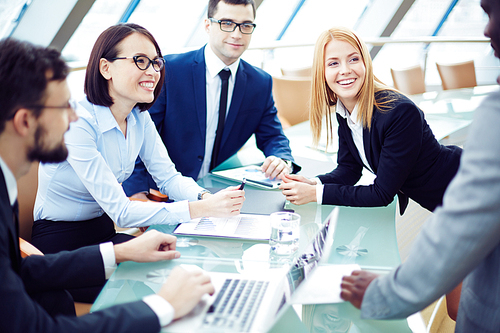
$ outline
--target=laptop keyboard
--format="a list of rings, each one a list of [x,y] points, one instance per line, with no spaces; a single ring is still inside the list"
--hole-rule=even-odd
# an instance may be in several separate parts
[[[209,308],[203,321],[203,327],[215,329],[219,331],[226,329],[230,331],[246,332],[250,331],[252,324],[269,283],[268,281],[245,280],[235,279],[226,279],[214,302]]]

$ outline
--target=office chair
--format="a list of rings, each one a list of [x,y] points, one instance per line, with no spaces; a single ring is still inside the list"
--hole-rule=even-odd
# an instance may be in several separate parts
[[[19,243],[21,255],[22,259],[32,255],[43,255],[43,253],[33,245],[27,241],[20,237],[19,238]],[[74,302],[75,310],[77,316],[80,316],[89,313],[92,306],[90,303]]]
[[[449,64],[444,64],[436,63],[436,64],[442,83],[443,90],[455,89],[473,87],[477,85],[474,62],[473,60],[461,63]]]
[[[421,67],[419,65],[403,69],[395,69],[391,68],[391,73],[395,88],[406,94],[411,95],[424,93],[426,90],[424,75],[424,73]]]
[[[273,93],[277,110],[278,110],[278,116],[282,122],[284,128],[300,123],[309,119],[309,102],[311,90],[311,78],[299,78],[277,77],[273,77]]]
[[[288,77],[311,77],[311,73],[312,67],[310,66],[307,67],[290,69],[282,68],[281,69],[282,75]]]

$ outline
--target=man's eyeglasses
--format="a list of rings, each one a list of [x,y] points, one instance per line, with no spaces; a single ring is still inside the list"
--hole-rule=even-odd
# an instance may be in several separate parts
[[[25,106],[25,108],[32,109],[70,109],[74,111],[76,110],[77,106],[77,105],[76,101],[72,100],[69,100],[66,106],[53,106],[39,105],[35,105]]]
[[[252,23],[236,23],[232,21],[228,20],[217,20],[213,18],[209,18],[210,21],[214,23],[219,23],[221,31],[227,32],[231,32],[235,31],[236,27],[239,27],[240,32],[243,34],[252,34],[256,26],[256,24]]]
[[[163,69],[165,62],[164,58],[159,57],[152,60],[150,59],[146,56],[140,55],[135,55],[137,56],[127,57],[116,57],[109,60],[133,59],[135,64],[139,69],[144,71],[148,69],[150,65],[152,65],[154,70],[157,72],[161,71]]]
[[[29,109],[56,109],[67,110],[69,109],[73,111],[73,112],[76,111],[77,103],[73,100],[69,100],[66,106],[56,106],[36,105],[37,104],[33,105],[22,106],[22,108]],[[10,120],[14,118],[17,112],[18,111],[16,111],[7,118],[7,120]]]

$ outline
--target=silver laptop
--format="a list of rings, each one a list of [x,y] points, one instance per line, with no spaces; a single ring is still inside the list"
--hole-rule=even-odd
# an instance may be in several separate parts
[[[329,253],[338,216],[338,208],[335,208],[329,216],[324,224],[317,232],[313,240],[297,257],[291,265],[281,269],[272,269],[262,272],[261,270],[250,273],[227,273],[209,272],[216,291],[214,295],[210,296],[206,295],[198,305],[186,316],[168,325],[163,331],[168,332],[185,332],[189,331],[204,332],[263,332],[268,331],[279,316],[289,306],[292,295],[307,278],[325,253]]]

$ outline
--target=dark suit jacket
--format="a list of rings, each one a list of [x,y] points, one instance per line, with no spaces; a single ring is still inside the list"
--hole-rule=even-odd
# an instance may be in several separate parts
[[[0,168],[0,326],[0,332],[158,332],[160,328],[158,318],[150,308],[142,301],[114,307],[88,315],[77,317],[62,316],[52,317],[28,295],[32,294],[102,284],[105,276],[102,258],[98,246],[87,247],[71,252],[63,252],[54,255],[32,256],[22,259],[20,255],[18,236],[18,227],[14,221],[3,173]]]
[[[176,169],[184,175],[197,179],[205,153],[206,123],[206,69],[203,49],[181,54],[165,56],[165,81],[159,98],[149,111],[156,125]],[[236,76],[235,85],[217,160],[218,165],[233,155],[244,145],[251,135],[255,133],[258,148],[267,156],[274,155],[293,162],[288,140],[285,136],[278,118],[272,95],[272,79],[269,74],[241,60]],[[144,165],[139,161],[132,176],[123,184],[127,195],[157,187],[152,181],[148,184]]]
[[[389,205],[397,193],[400,200],[400,210],[402,215],[410,197],[423,207],[431,211],[441,204],[445,190],[458,169],[462,149],[455,146],[443,146],[439,144],[425,120],[423,112],[410,100],[402,94],[383,91],[376,94],[377,100],[388,96],[396,99],[392,104],[390,110],[382,111],[374,108],[371,129],[365,128],[363,132],[364,151],[370,167],[377,176],[372,186],[352,186],[360,179],[363,166],[346,120],[337,113],[339,144],[337,168],[327,174],[318,176],[324,185],[323,204],[367,207]]]

